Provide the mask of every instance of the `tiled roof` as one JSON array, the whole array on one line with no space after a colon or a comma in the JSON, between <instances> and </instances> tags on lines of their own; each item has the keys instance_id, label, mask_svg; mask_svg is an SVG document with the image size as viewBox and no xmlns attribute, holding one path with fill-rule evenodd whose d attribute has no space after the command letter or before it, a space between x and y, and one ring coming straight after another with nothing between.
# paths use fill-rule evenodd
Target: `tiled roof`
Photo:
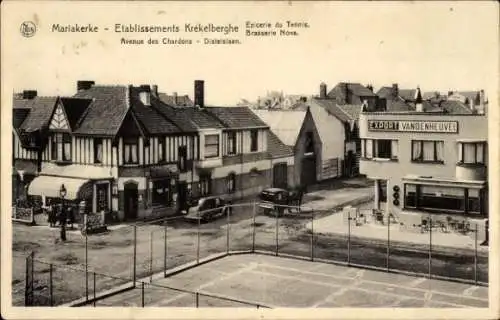
<instances>
[{"instance_id":1,"label":"tiled roof","mask_svg":"<svg viewBox=\"0 0 500 320\"><path fill-rule=\"evenodd\" d=\"M268 133L268 139L267 137L268 147L268 152L271 158L280 158L284 157L291 156L294 154L293 147L289 146L288 146L284 143L270 130Z\"/></svg>"},{"instance_id":2,"label":"tiled roof","mask_svg":"<svg viewBox=\"0 0 500 320\"><path fill-rule=\"evenodd\" d=\"M190 99L188 95L178 95L177 98L173 95L169 95L165 93L158 93L158 96L161 101L169 105L174 106L194 106L194 102Z\"/></svg>"},{"instance_id":3,"label":"tiled roof","mask_svg":"<svg viewBox=\"0 0 500 320\"><path fill-rule=\"evenodd\" d=\"M37 97L30 99L14 100L14 106L19 107L30 108L31 111L23 122L20 127L21 130L28 132L36 131L42 129L48 125L54 109L57 97Z\"/></svg>"},{"instance_id":4,"label":"tiled roof","mask_svg":"<svg viewBox=\"0 0 500 320\"><path fill-rule=\"evenodd\" d=\"M359 116L362 110L362 105L338 105L337 107L339 108L345 113L353 120L359 120Z\"/></svg>"},{"instance_id":5,"label":"tiled roof","mask_svg":"<svg viewBox=\"0 0 500 320\"><path fill-rule=\"evenodd\" d=\"M458 94L463 96L469 99L470 100L475 100L479 94L479 91L458 91L453 93L454 94Z\"/></svg>"},{"instance_id":6,"label":"tiled roof","mask_svg":"<svg viewBox=\"0 0 500 320\"><path fill-rule=\"evenodd\" d=\"M343 111L344 110L340 109L335 100L331 99L313 99L313 103L315 103L326 110L328 113L334 116L338 119L343 122L348 122L351 120L356 120L353 118L351 118L351 116Z\"/></svg>"},{"instance_id":7,"label":"tiled roof","mask_svg":"<svg viewBox=\"0 0 500 320\"><path fill-rule=\"evenodd\" d=\"M92 101L91 99L69 98L60 98L60 101L64 109L68 119L69 124L72 130L75 130L78 121L89 106Z\"/></svg>"},{"instance_id":8,"label":"tiled roof","mask_svg":"<svg viewBox=\"0 0 500 320\"><path fill-rule=\"evenodd\" d=\"M165 117L170 120L178 126L182 131L187 132L197 132L197 126L188 118L186 118L185 114L178 111L181 108L175 108L171 106L166 104L152 95L151 99L151 103L152 107L156 109L159 112Z\"/></svg>"},{"instance_id":9,"label":"tiled roof","mask_svg":"<svg viewBox=\"0 0 500 320\"><path fill-rule=\"evenodd\" d=\"M382 87L377 91L376 95L381 98L392 98L392 88L390 87L384 86L386 87Z\"/></svg>"},{"instance_id":10,"label":"tiled roof","mask_svg":"<svg viewBox=\"0 0 500 320\"><path fill-rule=\"evenodd\" d=\"M214 115L223 123L226 128L238 129L247 128L266 128L269 126L261 120L257 115L252 112L250 108L246 107L205 107L207 111L208 111Z\"/></svg>"},{"instance_id":11,"label":"tiled roof","mask_svg":"<svg viewBox=\"0 0 500 320\"><path fill-rule=\"evenodd\" d=\"M13 124L13 128L16 130L20 127L22 123L26 118L28 115L30 111L30 109L28 108L15 108L14 107L12 116Z\"/></svg>"},{"instance_id":12,"label":"tiled roof","mask_svg":"<svg viewBox=\"0 0 500 320\"><path fill-rule=\"evenodd\" d=\"M417 90L415 89L398 89L398 93L400 97L404 99L406 101L415 101L416 94Z\"/></svg>"},{"instance_id":13,"label":"tiled roof","mask_svg":"<svg viewBox=\"0 0 500 320\"><path fill-rule=\"evenodd\" d=\"M347 83L347 89L354 95L359 97L363 96L375 96L375 95L371 90L364 86L359 83ZM344 96L345 94L342 89L342 85L346 84L346 83L342 82L338 84L328 93L328 96L332 98L335 97L341 97L345 98Z\"/></svg>"},{"instance_id":14,"label":"tiled roof","mask_svg":"<svg viewBox=\"0 0 500 320\"><path fill-rule=\"evenodd\" d=\"M473 113L471 109L462 103L458 101L454 101L449 100L441 102L439 106L448 113L453 114L471 114Z\"/></svg>"},{"instance_id":15,"label":"tiled roof","mask_svg":"<svg viewBox=\"0 0 500 320\"><path fill-rule=\"evenodd\" d=\"M190 121L196 125L196 127L203 129L208 128L224 128L223 123L216 118L215 115L206 110L206 108L190 107L177 107L175 109L178 114L183 116L186 119L190 119Z\"/></svg>"},{"instance_id":16,"label":"tiled roof","mask_svg":"<svg viewBox=\"0 0 500 320\"><path fill-rule=\"evenodd\" d=\"M128 109L128 104L127 100L128 94L128 86L102 86L96 85L86 90L82 90L76 93L74 97L81 98L94 99L79 122L78 127L74 132L80 134L109 135L114 136L120 127L123 120Z\"/></svg>"},{"instance_id":17,"label":"tiled roof","mask_svg":"<svg viewBox=\"0 0 500 320\"><path fill-rule=\"evenodd\" d=\"M409 111L414 111L414 108L400 99L388 99L386 102L386 111L389 112Z\"/></svg>"},{"instance_id":18,"label":"tiled roof","mask_svg":"<svg viewBox=\"0 0 500 320\"><path fill-rule=\"evenodd\" d=\"M306 111L298 111L276 110L252 110L258 117L264 121L283 143L289 146L295 146L298 137L304 121L306 113Z\"/></svg>"}]
</instances>

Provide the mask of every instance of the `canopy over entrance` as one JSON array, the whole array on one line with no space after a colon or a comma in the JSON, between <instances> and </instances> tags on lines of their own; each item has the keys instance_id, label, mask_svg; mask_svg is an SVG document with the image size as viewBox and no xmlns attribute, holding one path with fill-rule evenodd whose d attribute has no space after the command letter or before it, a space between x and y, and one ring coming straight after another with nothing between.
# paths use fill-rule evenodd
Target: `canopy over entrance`
<instances>
[{"instance_id":1,"label":"canopy over entrance","mask_svg":"<svg viewBox=\"0 0 500 320\"><path fill-rule=\"evenodd\" d=\"M28 188L28 194L48 197L59 198L61 197L60 192L60 187L64 184L67 193L66 194L65 199L70 200L82 199L89 195L88 192L92 192L91 186L88 184L89 180L87 179L81 179L61 177L45 176L37 176L30 184Z\"/></svg>"}]
</instances>

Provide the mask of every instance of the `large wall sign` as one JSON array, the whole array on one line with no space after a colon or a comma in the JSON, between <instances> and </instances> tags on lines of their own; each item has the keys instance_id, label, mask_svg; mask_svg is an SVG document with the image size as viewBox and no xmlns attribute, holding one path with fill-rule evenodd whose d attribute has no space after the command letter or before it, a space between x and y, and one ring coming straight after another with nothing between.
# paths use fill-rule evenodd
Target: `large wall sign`
<instances>
[{"instance_id":1,"label":"large wall sign","mask_svg":"<svg viewBox=\"0 0 500 320\"><path fill-rule=\"evenodd\" d=\"M380 131L415 132L442 133L458 133L458 121L424 121L392 120L368 120L368 131Z\"/></svg>"}]
</instances>

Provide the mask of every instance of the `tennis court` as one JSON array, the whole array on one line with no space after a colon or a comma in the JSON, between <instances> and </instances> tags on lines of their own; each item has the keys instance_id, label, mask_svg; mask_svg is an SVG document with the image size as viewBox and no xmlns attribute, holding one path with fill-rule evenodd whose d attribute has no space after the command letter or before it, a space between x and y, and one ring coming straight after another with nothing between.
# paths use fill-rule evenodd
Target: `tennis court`
<instances>
[{"instance_id":1,"label":"tennis court","mask_svg":"<svg viewBox=\"0 0 500 320\"><path fill-rule=\"evenodd\" d=\"M268 307L272 308L285 307L408 307L412 308L425 307L429 308L488 307L488 288L464 284L361 269L260 254L240 254L227 256L195 267L166 278L157 278L149 284L97 301L96 306L115 306L194 307ZM181 289L187 291L179 291L171 288ZM191 292L199 292L198 296Z\"/></svg>"}]
</instances>

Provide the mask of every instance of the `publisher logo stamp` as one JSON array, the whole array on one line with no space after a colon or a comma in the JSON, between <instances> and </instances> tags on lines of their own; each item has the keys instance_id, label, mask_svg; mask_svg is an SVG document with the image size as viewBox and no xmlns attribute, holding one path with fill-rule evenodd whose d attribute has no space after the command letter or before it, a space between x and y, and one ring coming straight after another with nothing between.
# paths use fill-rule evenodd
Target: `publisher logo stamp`
<instances>
[{"instance_id":1,"label":"publisher logo stamp","mask_svg":"<svg viewBox=\"0 0 500 320\"><path fill-rule=\"evenodd\" d=\"M33 22L29 21L26 21L22 23L20 27L20 31L22 35L23 36L28 38L34 36L37 30L36 26Z\"/></svg>"}]
</instances>

